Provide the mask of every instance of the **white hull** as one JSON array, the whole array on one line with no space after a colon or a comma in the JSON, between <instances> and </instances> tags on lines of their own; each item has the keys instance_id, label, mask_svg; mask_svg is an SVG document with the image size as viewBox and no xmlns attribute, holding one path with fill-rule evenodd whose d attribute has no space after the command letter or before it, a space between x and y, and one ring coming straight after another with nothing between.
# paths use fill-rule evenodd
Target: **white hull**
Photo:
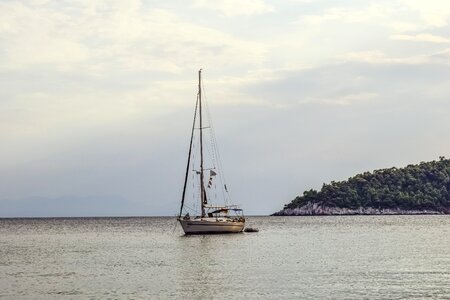
<instances>
[{"instance_id":1,"label":"white hull","mask_svg":"<svg viewBox=\"0 0 450 300\"><path fill-rule=\"evenodd\" d=\"M200 234L223 233L238 233L244 230L245 221L241 222L236 221L226 220L219 221L214 218L204 218L202 219L187 219L189 220L182 219L178 219L186 235L187 234Z\"/></svg>"}]
</instances>

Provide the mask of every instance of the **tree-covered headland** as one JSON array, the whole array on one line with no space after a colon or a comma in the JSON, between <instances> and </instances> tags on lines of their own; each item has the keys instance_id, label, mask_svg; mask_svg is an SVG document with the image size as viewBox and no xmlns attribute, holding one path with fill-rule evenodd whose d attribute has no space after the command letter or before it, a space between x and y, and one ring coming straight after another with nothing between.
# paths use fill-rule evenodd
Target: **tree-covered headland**
<instances>
[{"instance_id":1,"label":"tree-covered headland","mask_svg":"<svg viewBox=\"0 0 450 300\"><path fill-rule=\"evenodd\" d=\"M323 185L320 191L313 190L305 191L302 196L298 196L282 210L274 215L342 214L358 214L397 213L418 213L422 212L437 213L450 213L450 159L441 156L438 161L424 162L402 168L381 169L356 175L344 181L334 182Z\"/></svg>"}]
</instances>

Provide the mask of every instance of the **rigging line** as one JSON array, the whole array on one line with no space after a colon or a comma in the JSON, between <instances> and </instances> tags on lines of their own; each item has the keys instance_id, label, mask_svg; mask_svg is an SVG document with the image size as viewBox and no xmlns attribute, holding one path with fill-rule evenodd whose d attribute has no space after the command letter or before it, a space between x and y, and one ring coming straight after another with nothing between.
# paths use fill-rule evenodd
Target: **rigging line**
<instances>
[{"instance_id":1,"label":"rigging line","mask_svg":"<svg viewBox=\"0 0 450 300\"><path fill-rule=\"evenodd\" d=\"M199 96L197 96L197 98L194 113L194 117L191 134L189 149L187 166L186 169L185 179L183 188L182 199L181 203L179 216L181 217L182 212L184 203L186 190L188 177L189 171L189 167L191 155L193 138L194 134L194 128L196 119L198 102L199 102Z\"/></svg>"},{"instance_id":2,"label":"rigging line","mask_svg":"<svg viewBox=\"0 0 450 300\"><path fill-rule=\"evenodd\" d=\"M185 206L185 210L189 210L193 213L196 213L196 210L195 209L190 207L186 205Z\"/></svg>"},{"instance_id":3,"label":"rigging line","mask_svg":"<svg viewBox=\"0 0 450 300\"><path fill-rule=\"evenodd\" d=\"M222 195L224 199L225 202L229 202L227 201L230 199L227 199L225 191L226 193L227 192L224 187L225 187L226 182L222 164L220 157L220 155L217 148L217 141L216 144L216 150L218 158L217 160L218 162L219 176L220 174L219 178L221 186ZM229 197L229 194L228 195ZM226 203L227 204L229 203Z\"/></svg>"},{"instance_id":4,"label":"rigging line","mask_svg":"<svg viewBox=\"0 0 450 300\"><path fill-rule=\"evenodd\" d=\"M196 199L195 198L195 184L194 179L194 175L193 172L191 178L192 176L192 200Z\"/></svg>"},{"instance_id":5,"label":"rigging line","mask_svg":"<svg viewBox=\"0 0 450 300\"><path fill-rule=\"evenodd\" d=\"M211 148L207 148L214 168L217 164L216 150L214 140L214 132L213 128L211 115L209 107L208 99L207 99L203 84L202 86L204 97L204 101L206 114L206 118L208 122L209 134L209 140Z\"/></svg>"},{"instance_id":6,"label":"rigging line","mask_svg":"<svg viewBox=\"0 0 450 300\"><path fill-rule=\"evenodd\" d=\"M213 129L211 125L211 119L209 111L209 107L207 102L205 96L201 99L203 99L203 103L205 107L206 114L206 118L209 124L209 126L202 128L206 128L210 129L208 131L203 134L208 136L206 137L209 138L209 144L205 144L205 148L207 153L207 157L211 157L210 162L212 164L212 168L215 168L217 164L216 161L215 149L213 141L213 133L212 131ZM206 169L208 168L204 168L204 170ZM203 90L203 85L202 88Z\"/></svg>"},{"instance_id":7,"label":"rigging line","mask_svg":"<svg viewBox=\"0 0 450 300\"><path fill-rule=\"evenodd\" d=\"M203 132L202 125L203 127L202 118L202 87L201 74L202 70L201 68L198 72L198 88L199 110L199 121L200 135L199 133L200 141L200 188L201 210L202 208L201 216L204 217L205 215L205 205L208 201L206 195L204 186L203 153Z\"/></svg>"},{"instance_id":8,"label":"rigging line","mask_svg":"<svg viewBox=\"0 0 450 300\"><path fill-rule=\"evenodd\" d=\"M222 163L218 149L217 142L214 135L213 139L214 143L214 148L216 155L217 159L216 159L218 167L218 171L220 184L220 190L222 194L225 204L228 204L229 199L229 194L225 193L227 192L224 187L225 187L226 182L224 173ZM228 194L228 199L227 197Z\"/></svg>"},{"instance_id":9,"label":"rigging line","mask_svg":"<svg viewBox=\"0 0 450 300\"><path fill-rule=\"evenodd\" d=\"M207 156L211 157L211 159L212 161L214 156L213 154L213 150L215 149L212 149L212 145L208 146L210 145L205 145L204 149L206 149L207 155L205 156L209 157ZM205 170L209 168L204 167L203 169ZM214 162L212 162L212 163L214 167Z\"/></svg>"},{"instance_id":10,"label":"rigging line","mask_svg":"<svg viewBox=\"0 0 450 300\"><path fill-rule=\"evenodd\" d=\"M220 181L221 181L223 197L224 197L225 201L227 201L227 199L225 195L225 192L227 193L228 197L230 197L228 191L224 191L224 187L226 183L226 177L225 179L224 169L222 165L222 161L220 155L218 144L214 133L213 138L214 140L216 153L218 166L219 167Z\"/></svg>"},{"instance_id":11,"label":"rigging line","mask_svg":"<svg viewBox=\"0 0 450 300\"><path fill-rule=\"evenodd\" d=\"M229 201L228 200L231 200L231 196L227 189L226 191L225 189L226 181L222 164L218 145L217 140L215 134L213 123L210 112L209 107L206 91L206 90L203 85L203 82L201 82L202 86L204 102L205 104L207 116L211 130L211 137L214 143L214 149L216 153L217 163L221 184L221 188L225 203ZM228 195L228 199L227 199L226 195Z\"/></svg>"},{"instance_id":12,"label":"rigging line","mask_svg":"<svg viewBox=\"0 0 450 300\"><path fill-rule=\"evenodd\" d=\"M194 134L194 137L193 145L192 150L193 148L192 154L192 160L191 158L192 164L191 163L192 167L192 171L195 171L195 166L197 159L197 150L196 152L197 146L196 147L197 141L197 139Z\"/></svg>"},{"instance_id":13,"label":"rigging line","mask_svg":"<svg viewBox=\"0 0 450 300\"><path fill-rule=\"evenodd\" d=\"M209 125L210 129L210 138L212 147L214 151L213 150L213 154L212 154L215 161L218 159L217 156L218 149L217 148L217 143L216 141L214 128L210 110L209 105L205 87L204 88L203 83L202 81L203 96L204 95L203 100L204 98L205 108Z\"/></svg>"},{"instance_id":14,"label":"rigging line","mask_svg":"<svg viewBox=\"0 0 450 300\"><path fill-rule=\"evenodd\" d=\"M211 128L209 136L210 140L211 151L210 152L212 163L214 168L217 164L216 151L214 141L213 135L212 128Z\"/></svg>"},{"instance_id":15,"label":"rigging line","mask_svg":"<svg viewBox=\"0 0 450 300\"><path fill-rule=\"evenodd\" d=\"M201 176L198 176L200 175L196 173L194 176L195 180L195 196L194 200L193 205L194 208L196 213L199 213L200 216L202 212L202 205L201 201L199 202L198 200L201 200L201 192L200 188L201 182Z\"/></svg>"}]
</instances>

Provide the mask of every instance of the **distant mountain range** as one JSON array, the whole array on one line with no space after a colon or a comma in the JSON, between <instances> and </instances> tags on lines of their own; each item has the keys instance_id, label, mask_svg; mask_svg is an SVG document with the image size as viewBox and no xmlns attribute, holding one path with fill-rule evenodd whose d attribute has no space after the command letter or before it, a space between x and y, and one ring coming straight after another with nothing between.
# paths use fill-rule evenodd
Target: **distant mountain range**
<instances>
[{"instance_id":1,"label":"distant mountain range","mask_svg":"<svg viewBox=\"0 0 450 300\"><path fill-rule=\"evenodd\" d=\"M129 201L125 198L119 195L113 195L79 196L67 195L69 196L49 197L34 197L10 200L6 199L0 199L0 218L27 217L83 217L106 216L134 216L147 215L151 208L144 204Z\"/></svg>"},{"instance_id":2,"label":"distant mountain range","mask_svg":"<svg viewBox=\"0 0 450 300\"><path fill-rule=\"evenodd\" d=\"M372 172L366 172L352 177L345 181L333 182L323 185L320 191L313 190L305 191L302 196L298 196L278 212L272 215L338 215L375 214L450 214L450 159L441 156L438 161L424 162L402 168L394 168L376 170Z\"/></svg>"}]
</instances>

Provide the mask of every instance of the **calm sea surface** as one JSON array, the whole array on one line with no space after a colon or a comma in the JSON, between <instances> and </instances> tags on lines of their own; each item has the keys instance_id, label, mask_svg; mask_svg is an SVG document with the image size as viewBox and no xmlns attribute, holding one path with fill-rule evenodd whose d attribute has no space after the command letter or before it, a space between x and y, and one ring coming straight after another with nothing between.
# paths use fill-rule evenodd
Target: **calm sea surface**
<instances>
[{"instance_id":1,"label":"calm sea surface","mask_svg":"<svg viewBox=\"0 0 450 300\"><path fill-rule=\"evenodd\" d=\"M196 236L183 236L179 226L175 227L175 218L102 218L38 219L0 219L0 297L34 299L85 298L150 298L154 299L177 298L256 298L403 299L450 299L450 216L343 216L339 217L248 217L248 224L259 228L261 232L226 235Z\"/></svg>"}]
</instances>

